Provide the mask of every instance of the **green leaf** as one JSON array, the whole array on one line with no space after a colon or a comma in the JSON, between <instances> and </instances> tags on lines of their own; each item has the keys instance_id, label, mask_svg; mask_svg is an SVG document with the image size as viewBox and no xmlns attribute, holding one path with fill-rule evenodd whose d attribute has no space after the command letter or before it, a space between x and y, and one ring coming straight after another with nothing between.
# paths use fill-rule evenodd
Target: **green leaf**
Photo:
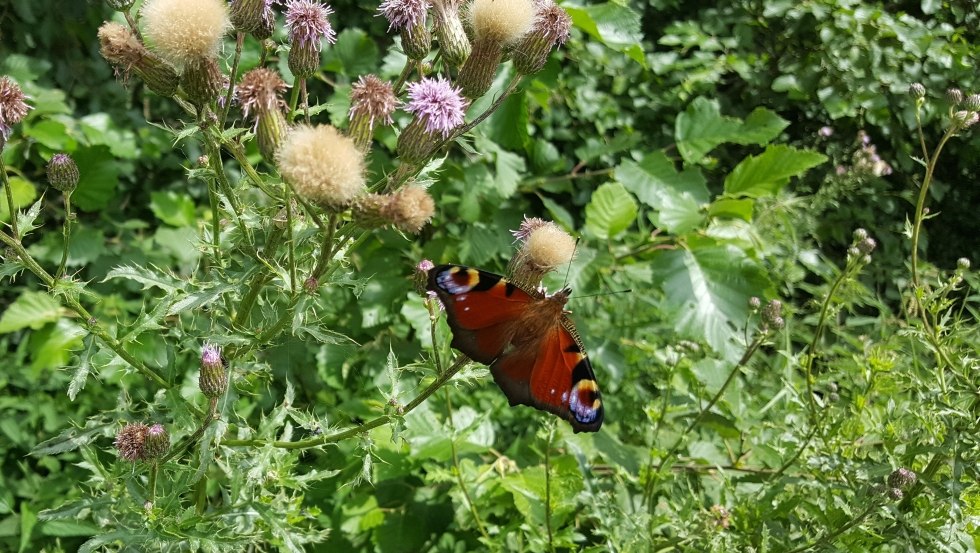
<instances>
[{"instance_id":1,"label":"green leaf","mask_svg":"<svg viewBox=\"0 0 980 553\"><path fill-rule=\"evenodd\" d=\"M730 348L730 342L740 337L740 329L746 322L748 297L768 295L771 284L762 267L737 247L707 238L692 237L686 242L687 248L660 252L654 257L652 265L656 279L661 282L665 300L663 306L678 332L692 339L703 341L727 358L738 355L738 348Z\"/></svg>"},{"instance_id":2,"label":"green leaf","mask_svg":"<svg viewBox=\"0 0 980 553\"><path fill-rule=\"evenodd\" d=\"M661 152L657 151L648 155L638 163L631 160L624 161L616 170L616 178L643 203L655 209L657 214L652 218L655 225L675 234L682 234L699 227L705 219L703 207L709 200L709 194L703 176L697 168L677 172L672 161Z\"/></svg>"},{"instance_id":3,"label":"green leaf","mask_svg":"<svg viewBox=\"0 0 980 553\"><path fill-rule=\"evenodd\" d=\"M80 209L86 211L98 211L104 209L115 196L119 175L118 164L108 147L100 146L78 148L73 155L79 170L79 181L78 186L72 196L72 201Z\"/></svg>"},{"instance_id":4,"label":"green leaf","mask_svg":"<svg viewBox=\"0 0 980 553\"><path fill-rule=\"evenodd\" d=\"M38 371L42 369L58 369L68 364L71 357L71 352L79 347L87 331L78 325L65 318L60 318L52 325L47 325L31 335L30 343L33 356L30 367Z\"/></svg>"},{"instance_id":5,"label":"green leaf","mask_svg":"<svg viewBox=\"0 0 980 553\"><path fill-rule=\"evenodd\" d=\"M807 150L800 150L784 145L774 145L769 147L761 155L748 157L738 164L725 180L725 191L728 195L755 197L774 195L789 182L790 178L801 175L811 168L824 163L828 158L822 154Z\"/></svg>"},{"instance_id":6,"label":"green leaf","mask_svg":"<svg viewBox=\"0 0 980 553\"><path fill-rule=\"evenodd\" d=\"M37 522L37 515L30 507L30 503L26 501L21 503L20 532L20 544L19 551L22 552L26 551L31 542L31 535Z\"/></svg>"},{"instance_id":7,"label":"green leaf","mask_svg":"<svg viewBox=\"0 0 980 553\"><path fill-rule=\"evenodd\" d=\"M196 224L195 207L193 199L187 194L179 194L173 191L159 191L151 193L150 208L156 217L165 223L175 227L192 226Z\"/></svg>"},{"instance_id":8,"label":"green leaf","mask_svg":"<svg viewBox=\"0 0 980 553\"><path fill-rule=\"evenodd\" d=\"M635 220L637 213L637 204L632 196L620 182L610 182L602 185L594 192L590 201L586 207L586 226L593 234L602 239L608 239L627 229Z\"/></svg>"},{"instance_id":9,"label":"green leaf","mask_svg":"<svg viewBox=\"0 0 980 553\"><path fill-rule=\"evenodd\" d=\"M110 270L102 282L106 282L115 278L122 278L131 280L143 284L143 290L153 287L157 287L167 292L172 292L176 290L180 287L180 282L172 278L163 278L162 271L154 267L149 268L128 266L122 266L114 269Z\"/></svg>"},{"instance_id":10,"label":"green leaf","mask_svg":"<svg viewBox=\"0 0 980 553\"><path fill-rule=\"evenodd\" d=\"M377 71L379 53L376 43L362 29L348 28L338 34L336 43L324 53L322 67L324 71L331 73L340 73L353 79L362 74L372 73Z\"/></svg>"},{"instance_id":11,"label":"green leaf","mask_svg":"<svg viewBox=\"0 0 980 553\"><path fill-rule=\"evenodd\" d=\"M25 125L24 135L30 137L51 150L58 151L69 151L77 149L77 141L71 137L71 134L64 123L55 119L45 119L30 125Z\"/></svg>"},{"instance_id":12,"label":"green leaf","mask_svg":"<svg viewBox=\"0 0 980 553\"><path fill-rule=\"evenodd\" d=\"M739 144L766 144L778 136L789 123L774 112L764 108L757 108L751 112L744 122L739 119L722 115L717 101L699 97L692 102L684 112L678 115L675 125L675 137L679 151L687 163L698 163L713 149L720 144L728 142Z\"/></svg>"},{"instance_id":13,"label":"green leaf","mask_svg":"<svg viewBox=\"0 0 980 553\"><path fill-rule=\"evenodd\" d=\"M94 336L90 334L84 338L85 350L79 357L78 365L75 369L71 379L67 393L70 400L74 401L78 394L84 387L88 376L92 370L92 359L96 351Z\"/></svg>"},{"instance_id":14,"label":"green leaf","mask_svg":"<svg viewBox=\"0 0 980 553\"><path fill-rule=\"evenodd\" d=\"M508 97L483 125L485 131L491 139L502 147L511 150L522 150L529 138L527 126L528 122L528 110L525 92L516 92Z\"/></svg>"},{"instance_id":15,"label":"green leaf","mask_svg":"<svg viewBox=\"0 0 980 553\"><path fill-rule=\"evenodd\" d=\"M643 39L640 14L626 6L612 2L580 7L570 5L563 7L571 17L574 25L609 47L626 54L632 59L644 66L646 65L645 55L641 43Z\"/></svg>"},{"instance_id":16,"label":"green leaf","mask_svg":"<svg viewBox=\"0 0 980 553\"><path fill-rule=\"evenodd\" d=\"M33 183L19 176L10 176L8 179L11 189L11 193L15 209L28 205L37 198L37 191ZM4 187L0 186L0 220L5 221L10 221L8 205L6 199L6 192Z\"/></svg>"},{"instance_id":17,"label":"green leaf","mask_svg":"<svg viewBox=\"0 0 980 553\"><path fill-rule=\"evenodd\" d=\"M718 145L730 140L736 135L742 124L738 119L721 115L718 101L700 97L692 102L683 113L679 114L675 123L675 138L678 150L687 163L699 163L704 156Z\"/></svg>"},{"instance_id":18,"label":"green leaf","mask_svg":"<svg viewBox=\"0 0 980 553\"><path fill-rule=\"evenodd\" d=\"M755 204L755 200L751 199L719 199L709 205L708 210L708 216L715 218L735 218L751 222Z\"/></svg>"},{"instance_id":19,"label":"green leaf","mask_svg":"<svg viewBox=\"0 0 980 553\"><path fill-rule=\"evenodd\" d=\"M84 428L70 428L55 437L38 444L31 450L30 455L37 457L52 455L74 450L93 441L99 437L112 435L116 423L107 418L93 419L87 420Z\"/></svg>"},{"instance_id":20,"label":"green leaf","mask_svg":"<svg viewBox=\"0 0 980 553\"><path fill-rule=\"evenodd\" d=\"M36 330L47 324L58 320L61 315L61 307L57 300L48 294L34 291L25 291L5 310L0 320L0 333L7 333L29 327Z\"/></svg>"}]
</instances>

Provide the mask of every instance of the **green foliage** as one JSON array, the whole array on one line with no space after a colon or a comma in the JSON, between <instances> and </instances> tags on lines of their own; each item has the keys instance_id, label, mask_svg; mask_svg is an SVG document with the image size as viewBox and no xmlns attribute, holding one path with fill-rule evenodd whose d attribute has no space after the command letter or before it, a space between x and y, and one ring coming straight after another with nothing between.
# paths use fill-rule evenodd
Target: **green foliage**
<instances>
[{"instance_id":1,"label":"green foliage","mask_svg":"<svg viewBox=\"0 0 980 553\"><path fill-rule=\"evenodd\" d=\"M696 12L680 2L562 4L574 24L571 38L538 74L521 77L505 62L488 94L471 102L467 122L425 164L399 161L396 138L412 117L398 110L393 126L377 127L367 163L373 192L397 190L411 179L435 199L436 215L420 234L403 233L351 209L328 211L297 196L255 146L256 128L237 105L196 110L181 99L155 97L131 74L122 88L98 53L96 31L103 18L125 19L93 4L17 1L1 24L0 73L18 81L33 108L2 147L0 341L6 370L0 372L0 550L195 550L378 551L971 551L977 542L977 299L975 203L978 136L941 97L948 86L976 91L977 13L969 3L757 2L702 4ZM513 232L527 216L549 217L579 239L574 261L545 276L544 285L575 288L570 307L602 389L606 420L600 432L575 434L566 422L527 407L510 407L485 367L457 355L442 310L423 294L424 278L413 269L422 258L502 269L514 255ZM332 2L338 41L323 52L320 74L300 86L288 70L281 14L272 50L245 36L240 53L229 36L220 60L226 76L260 66L277 69L290 84L288 118L349 128L352 84L364 73L409 83L428 71L454 77L438 55L411 64L372 3ZM130 422L162 423L173 437L168 454L126 462L113 445L119 429ZM73 155L82 179L70 198L44 186L44 165L58 151ZM220 347L228 387L213 400L199 388L204 343ZM922 81L928 94L918 103L905 95L910 81ZM896 481L896 468L914 471L917 482Z\"/></svg>"}]
</instances>

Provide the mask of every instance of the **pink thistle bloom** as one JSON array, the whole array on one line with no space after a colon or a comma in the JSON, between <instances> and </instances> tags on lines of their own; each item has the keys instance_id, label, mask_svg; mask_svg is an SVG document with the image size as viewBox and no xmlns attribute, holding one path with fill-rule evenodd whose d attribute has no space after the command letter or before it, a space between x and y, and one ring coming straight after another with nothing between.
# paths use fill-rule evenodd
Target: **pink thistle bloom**
<instances>
[{"instance_id":1,"label":"pink thistle bloom","mask_svg":"<svg viewBox=\"0 0 980 553\"><path fill-rule=\"evenodd\" d=\"M326 39L328 43L332 44L336 42L336 34L327 17L334 12L329 6L323 5L313 0L289 0L286 6L285 20L288 28L291 42L301 47L311 44L318 44L320 39Z\"/></svg>"},{"instance_id":2,"label":"pink thistle bloom","mask_svg":"<svg viewBox=\"0 0 980 553\"><path fill-rule=\"evenodd\" d=\"M349 111L349 117L353 118L355 114L363 112L368 115L372 128L376 120L389 126L392 122L391 114L396 108L399 102L394 94L392 83L383 81L374 75L366 75L361 77L352 85L351 96L352 104Z\"/></svg>"},{"instance_id":3,"label":"pink thistle bloom","mask_svg":"<svg viewBox=\"0 0 980 553\"><path fill-rule=\"evenodd\" d=\"M378 10L389 22L389 32L393 29L402 30L411 30L420 24L424 24L427 11L431 4L430 0L386 0L379 6Z\"/></svg>"},{"instance_id":4,"label":"pink thistle bloom","mask_svg":"<svg viewBox=\"0 0 980 553\"><path fill-rule=\"evenodd\" d=\"M202 346L201 353L201 367L224 367L224 362L221 355L221 349L216 344L210 343L206 343Z\"/></svg>"},{"instance_id":5,"label":"pink thistle bloom","mask_svg":"<svg viewBox=\"0 0 980 553\"><path fill-rule=\"evenodd\" d=\"M464 122L465 110L468 104L463 98L461 90L457 87L453 87L449 81L440 76L435 78L423 78L418 82L407 85L409 102L405 108L408 112L415 114L425 125L428 132L433 134L440 133L444 137L448 137L450 133Z\"/></svg>"},{"instance_id":6,"label":"pink thistle bloom","mask_svg":"<svg viewBox=\"0 0 980 553\"><path fill-rule=\"evenodd\" d=\"M426 273L430 270L435 266L432 261L427 259L423 259L416 265L416 270L421 273Z\"/></svg>"},{"instance_id":7,"label":"pink thistle bloom","mask_svg":"<svg viewBox=\"0 0 980 553\"><path fill-rule=\"evenodd\" d=\"M4 141L9 137L12 126L20 122L32 107L26 104L24 100L27 98L23 93L19 86L7 77L0 77L0 133Z\"/></svg>"}]
</instances>

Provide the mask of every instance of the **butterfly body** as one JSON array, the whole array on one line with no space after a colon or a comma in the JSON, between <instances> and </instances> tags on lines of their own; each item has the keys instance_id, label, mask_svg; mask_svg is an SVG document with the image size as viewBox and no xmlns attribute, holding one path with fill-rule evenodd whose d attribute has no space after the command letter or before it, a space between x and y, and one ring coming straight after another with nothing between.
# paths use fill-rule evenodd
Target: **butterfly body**
<instances>
[{"instance_id":1,"label":"butterfly body","mask_svg":"<svg viewBox=\"0 0 980 553\"><path fill-rule=\"evenodd\" d=\"M489 365L491 374L512 405L524 404L553 413L569 421L575 431L597 431L602 423L604 413L600 394L593 370L565 306L572 290L566 288L548 296L537 290L527 290L495 274L458 265L441 265L429 270L427 288L437 294L446 308L448 322L453 333L452 346L475 361Z\"/></svg>"}]
</instances>

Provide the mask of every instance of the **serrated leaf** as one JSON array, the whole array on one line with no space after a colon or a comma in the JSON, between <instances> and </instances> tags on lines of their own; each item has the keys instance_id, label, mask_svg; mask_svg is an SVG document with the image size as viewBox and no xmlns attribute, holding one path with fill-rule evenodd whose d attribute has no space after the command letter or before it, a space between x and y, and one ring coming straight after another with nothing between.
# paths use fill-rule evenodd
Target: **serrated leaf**
<instances>
[{"instance_id":1,"label":"serrated leaf","mask_svg":"<svg viewBox=\"0 0 980 553\"><path fill-rule=\"evenodd\" d=\"M512 150L522 150L529 137L527 128L528 110L526 103L526 94L522 91L511 94L489 118L484 125L485 131L494 142L505 148Z\"/></svg>"},{"instance_id":2,"label":"serrated leaf","mask_svg":"<svg viewBox=\"0 0 980 553\"><path fill-rule=\"evenodd\" d=\"M168 294L167 297L152 302L153 308L149 313L145 311L145 305L142 307L141 312L134 323L131 324L126 330L126 334L119 338L120 342L127 343L135 340L143 333L152 330L165 328L160 323L166 315L172 303L172 294Z\"/></svg>"},{"instance_id":3,"label":"serrated leaf","mask_svg":"<svg viewBox=\"0 0 980 553\"><path fill-rule=\"evenodd\" d=\"M35 225L43 205L43 196L39 199L27 210L21 211L18 214L18 227L22 238L32 232L32 231L44 222Z\"/></svg>"},{"instance_id":4,"label":"serrated leaf","mask_svg":"<svg viewBox=\"0 0 980 553\"><path fill-rule=\"evenodd\" d=\"M339 33L335 44L324 52L322 70L332 73L340 73L353 79L360 75L375 72L378 64L378 46L362 29L348 28Z\"/></svg>"},{"instance_id":5,"label":"serrated leaf","mask_svg":"<svg viewBox=\"0 0 980 553\"><path fill-rule=\"evenodd\" d=\"M563 7L571 17L574 25L609 47L627 54L630 58L644 66L646 62L641 43L643 38L641 26L640 14L624 5L612 2L580 7L570 5Z\"/></svg>"},{"instance_id":6,"label":"serrated leaf","mask_svg":"<svg viewBox=\"0 0 980 553\"><path fill-rule=\"evenodd\" d=\"M92 368L92 358L95 352L95 338L90 334L84 338L85 349L79 357L78 365L74 371L68 389L67 393L70 400L74 401L79 393L84 387Z\"/></svg>"},{"instance_id":7,"label":"serrated leaf","mask_svg":"<svg viewBox=\"0 0 980 553\"><path fill-rule=\"evenodd\" d=\"M739 130L735 141L740 144L753 144L764 145L776 138L790 123L771 110L760 107L752 111L747 117Z\"/></svg>"},{"instance_id":8,"label":"serrated leaf","mask_svg":"<svg viewBox=\"0 0 980 553\"><path fill-rule=\"evenodd\" d=\"M682 335L707 343L726 358L738 354L738 348L730 348L730 343L741 335L740 330L746 321L749 296L766 296L771 284L762 267L737 247L707 238L690 237L684 249L659 252L652 263L657 278L661 283L664 296L664 308L674 320L674 326Z\"/></svg>"},{"instance_id":9,"label":"serrated leaf","mask_svg":"<svg viewBox=\"0 0 980 553\"><path fill-rule=\"evenodd\" d=\"M692 102L683 113L679 114L675 123L675 138L678 150L687 163L699 163L704 156L718 145L731 140L743 124L738 119L721 115L718 101L700 97Z\"/></svg>"},{"instance_id":10,"label":"serrated leaf","mask_svg":"<svg viewBox=\"0 0 980 553\"><path fill-rule=\"evenodd\" d=\"M185 295L173 303L167 313L168 316L195 309L203 305L211 303L227 292L234 290L236 286L232 284L220 284Z\"/></svg>"},{"instance_id":11,"label":"serrated leaf","mask_svg":"<svg viewBox=\"0 0 980 553\"><path fill-rule=\"evenodd\" d=\"M700 226L706 217L701 207L709 201L709 195L704 178L698 169L690 169L679 172L674 168L674 163L659 151L648 155L638 163L631 160L624 161L616 170L616 178L643 203L657 210L653 222L659 227L675 234L683 234Z\"/></svg>"},{"instance_id":12,"label":"serrated leaf","mask_svg":"<svg viewBox=\"0 0 980 553\"><path fill-rule=\"evenodd\" d=\"M55 437L37 444L30 452L31 456L38 457L52 455L74 450L93 441L101 436L112 435L115 422L106 418L93 418L86 421L85 427L81 428L71 427Z\"/></svg>"},{"instance_id":13,"label":"serrated leaf","mask_svg":"<svg viewBox=\"0 0 980 553\"><path fill-rule=\"evenodd\" d=\"M602 185L595 191L586 207L586 227L599 238L606 239L613 237L628 228L635 220L637 212L637 204L632 196L620 182L610 182Z\"/></svg>"},{"instance_id":14,"label":"serrated leaf","mask_svg":"<svg viewBox=\"0 0 980 553\"><path fill-rule=\"evenodd\" d=\"M800 150L784 145L774 145L769 147L761 155L748 157L738 164L725 180L725 191L728 195L755 197L774 195L789 182L790 178L801 175L811 168L824 163L828 158L822 154L807 150Z\"/></svg>"},{"instance_id":15,"label":"serrated leaf","mask_svg":"<svg viewBox=\"0 0 980 553\"><path fill-rule=\"evenodd\" d=\"M115 278L122 278L135 281L143 285L144 290L152 287L156 287L168 292L173 292L179 288L180 283L175 279L166 278L157 272L151 272L151 269L141 267L125 266L120 266L109 271L102 282L106 282Z\"/></svg>"},{"instance_id":16,"label":"serrated leaf","mask_svg":"<svg viewBox=\"0 0 980 553\"><path fill-rule=\"evenodd\" d=\"M34 291L25 291L6 309L0 319L0 333L7 333L29 327L36 330L47 324L58 320L61 315L61 307L58 301L48 294Z\"/></svg>"}]
</instances>

